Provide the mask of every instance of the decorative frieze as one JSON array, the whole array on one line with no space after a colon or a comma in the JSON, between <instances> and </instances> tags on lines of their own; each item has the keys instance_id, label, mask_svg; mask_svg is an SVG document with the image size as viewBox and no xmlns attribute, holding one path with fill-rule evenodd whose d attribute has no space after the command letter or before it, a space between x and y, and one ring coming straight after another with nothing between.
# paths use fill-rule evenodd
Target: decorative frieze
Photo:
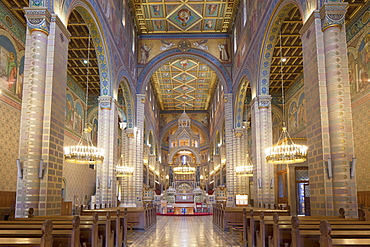
<instances>
[{"instance_id":1,"label":"decorative frieze","mask_svg":"<svg viewBox=\"0 0 370 247\"><path fill-rule=\"evenodd\" d=\"M39 31L43 32L48 35L49 35L50 31L50 27L51 15L47 8L45 7L37 7L39 8L31 7L25 7L24 10L25 10L25 14L27 21L27 25L30 31L31 32L35 31Z\"/></svg>"},{"instance_id":2,"label":"decorative frieze","mask_svg":"<svg viewBox=\"0 0 370 247\"><path fill-rule=\"evenodd\" d=\"M342 28L343 25L345 20L345 16L346 10L348 3L346 2L326 2L320 11L322 27L323 32L327 28L335 26Z\"/></svg>"}]
</instances>

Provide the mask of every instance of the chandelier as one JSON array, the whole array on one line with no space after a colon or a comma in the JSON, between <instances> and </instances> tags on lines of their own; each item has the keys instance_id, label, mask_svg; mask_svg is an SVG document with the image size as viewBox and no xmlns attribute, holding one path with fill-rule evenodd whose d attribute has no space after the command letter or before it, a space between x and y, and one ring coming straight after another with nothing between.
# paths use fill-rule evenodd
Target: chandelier
<instances>
[{"instance_id":1,"label":"chandelier","mask_svg":"<svg viewBox=\"0 0 370 247\"><path fill-rule=\"evenodd\" d=\"M279 137L277 144L270 147L265 150L266 156L266 162L270 164L284 164L301 163L305 161L307 157L307 151L308 147L304 145L298 145L293 142L288 132L284 120L283 122L282 132ZM283 64L282 50L281 31L280 27L280 61L281 69L280 67L282 90L282 101L283 115L283 119L285 119L285 108L284 87Z\"/></svg>"},{"instance_id":2,"label":"chandelier","mask_svg":"<svg viewBox=\"0 0 370 247\"><path fill-rule=\"evenodd\" d=\"M104 150L96 147L92 144L91 137L91 130L92 132L91 124L86 124L86 126L83 131L83 134L80 139L78 144L75 146L64 147L64 156L66 161L71 163L84 164L100 164L103 162L104 158ZM86 141L86 145L83 145L83 140L85 139Z\"/></svg>"},{"instance_id":3,"label":"chandelier","mask_svg":"<svg viewBox=\"0 0 370 247\"><path fill-rule=\"evenodd\" d=\"M250 160L249 157L248 153L246 161L247 165L239 166L235 168L236 175L241 176L243 176L248 177L253 176L253 165Z\"/></svg>"},{"instance_id":4,"label":"chandelier","mask_svg":"<svg viewBox=\"0 0 370 247\"><path fill-rule=\"evenodd\" d=\"M125 165L123 165L123 160L122 162L123 157L122 154L120 160L116 168L116 177L128 177L133 176L134 171L134 167L130 167Z\"/></svg>"},{"instance_id":5,"label":"chandelier","mask_svg":"<svg viewBox=\"0 0 370 247\"><path fill-rule=\"evenodd\" d=\"M181 165L173 168L173 172L176 174L191 174L195 173L196 169L195 167L192 167L188 165Z\"/></svg>"},{"instance_id":6,"label":"chandelier","mask_svg":"<svg viewBox=\"0 0 370 247\"><path fill-rule=\"evenodd\" d=\"M265 150L266 154L266 162L270 164L284 164L301 163L306 161L308 147L304 145L298 145L293 142L284 124L279 140L276 145L270 147Z\"/></svg>"},{"instance_id":7,"label":"chandelier","mask_svg":"<svg viewBox=\"0 0 370 247\"><path fill-rule=\"evenodd\" d=\"M182 161L180 165L173 168L173 172L176 174L191 174L195 173L196 169L195 167L190 166L188 162L187 161L187 155L181 155Z\"/></svg>"},{"instance_id":8,"label":"chandelier","mask_svg":"<svg viewBox=\"0 0 370 247\"><path fill-rule=\"evenodd\" d=\"M91 139L92 125L89 123L85 123L85 127L82 134L80 139L77 145L75 146L64 147L64 156L66 161L71 163L84 164L99 164L103 163L104 157L104 150L94 146ZM86 64L86 100L85 105L88 106L88 91L89 73L90 37L89 33L88 48L88 53L87 60L84 60L83 63ZM87 121L87 108L85 114L85 121ZM83 143L87 143L84 145Z\"/></svg>"}]
</instances>

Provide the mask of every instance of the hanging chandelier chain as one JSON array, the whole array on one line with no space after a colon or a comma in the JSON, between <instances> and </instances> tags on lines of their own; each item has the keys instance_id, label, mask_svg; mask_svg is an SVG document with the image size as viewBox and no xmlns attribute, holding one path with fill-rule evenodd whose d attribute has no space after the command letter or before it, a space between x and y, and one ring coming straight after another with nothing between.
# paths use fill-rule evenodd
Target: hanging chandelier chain
<instances>
[{"instance_id":1,"label":"hanging chandelier chain","mask_svg":"<svg viewBox=\"0 0 370 247\"><path fill-rule=\"evenodd\" d=\"M280 66L281 64L280 72L281 76L282 94L282 99L283 117L283 127L287 127L285 125L285 102L284 87L284 83L283 66L283 61L282 44L282 36L281 25L279 31L280 55Z\"/></svg>"},{"instance_id":2,"label":"hanging chandelier chain","mask_svg":"<svg viewBox=\"0 0 370 247\"><path fill-rule=\"evenodd\" d=\"M88 105L88 101L89 79L89 72L90 56L90 42L91 36L89 28L88 30L89 33L88 38L88 49L87 60L87 64L86 81L86 95L85 104L86 109L85 114L85 126L87 123L87 118L88 114L87 113Z\"/></svg>"}]
</instances>

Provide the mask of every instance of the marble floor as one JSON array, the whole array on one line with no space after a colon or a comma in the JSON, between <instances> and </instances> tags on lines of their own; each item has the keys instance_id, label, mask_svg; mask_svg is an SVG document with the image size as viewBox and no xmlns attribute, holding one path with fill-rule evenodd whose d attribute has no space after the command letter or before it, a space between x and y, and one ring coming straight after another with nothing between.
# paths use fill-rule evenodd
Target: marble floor
<instances>
[{"instance_id":1,"label":"marble floor","mask_svg":"<svg viewBox=\"0 0 370 247\"><path fill-rule=\"evenodd\" d=\"M236 235L232 237L229 232L225 232L223 231L212 223L212 216L157 216L157 223L153 226L145 231L136 231L130 236L128 236L128 246L131 247L218 247L237 247L242 246L237 242L238 236Z\"/></svg>"}]
</instances>

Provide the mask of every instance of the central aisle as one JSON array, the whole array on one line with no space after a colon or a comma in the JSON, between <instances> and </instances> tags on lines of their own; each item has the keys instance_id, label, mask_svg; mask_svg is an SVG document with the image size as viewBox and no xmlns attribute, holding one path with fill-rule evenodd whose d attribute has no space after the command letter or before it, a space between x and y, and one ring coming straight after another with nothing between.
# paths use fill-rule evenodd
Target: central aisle
<instances>
[{"instance_id":1,"label":"central aisle","mask_svg":"<svg viewBox=\"0 0 370 247\"><path fill-rule=\"evenodd\" d=\"M128 237L128 243L129 247L213 247L218 246L226 247L230 246L235 247L240 247L239 243L232 239L230 234L228 232L224 232L212 224L212 216L157 216L157 223L146 231L135 231L132 235Z\"/></svg>"}]
</instances>

